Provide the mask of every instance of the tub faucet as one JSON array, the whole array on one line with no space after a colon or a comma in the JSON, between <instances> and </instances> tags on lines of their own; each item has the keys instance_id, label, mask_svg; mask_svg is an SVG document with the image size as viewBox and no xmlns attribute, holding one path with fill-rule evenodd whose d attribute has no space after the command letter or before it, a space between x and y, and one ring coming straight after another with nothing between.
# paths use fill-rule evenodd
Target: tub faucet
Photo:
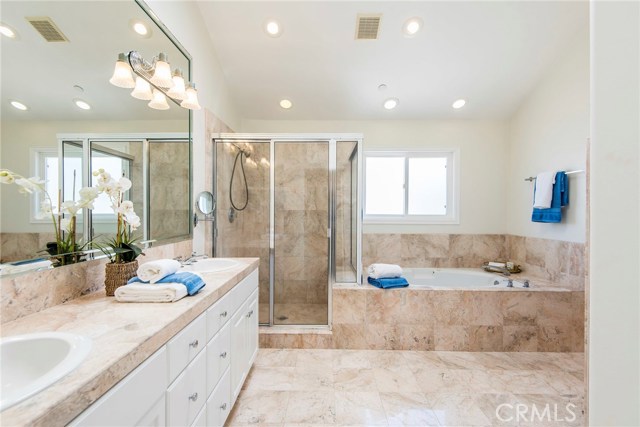
<instances>
[{"instance_id":1,"label":"tub faucet","mask_svg":"<svg viewBox=\"0 0 640 427\"><path fill-rule=\"evenodd\" d=\"M510 271L505 267L491 267L492 270L501 274L507 277L511 275Z\"/></svg>"}]
</instances>

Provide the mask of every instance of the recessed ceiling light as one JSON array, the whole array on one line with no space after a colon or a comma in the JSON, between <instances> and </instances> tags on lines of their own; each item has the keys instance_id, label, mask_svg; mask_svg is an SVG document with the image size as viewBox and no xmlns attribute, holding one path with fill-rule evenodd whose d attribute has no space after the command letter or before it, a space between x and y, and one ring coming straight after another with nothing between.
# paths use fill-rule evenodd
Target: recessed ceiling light
<instances>
[{"instance_id":1,"label":"recessed ceiling light","mask_svg":"<svg viewBox=\"0 0 640 427\"><path fill-rule=\"evenodd\" d=\"M292 103L290 100L286 99L282 99L279 103L280 107L284 109L289 109L292 107Z\"/></svg>"},{"instance_id":2,"label":"recessed ceiling light","mask_svg":"<svg viewBox=\"0 0 640 427\"><path fill-rule=\"evenodd\" d=\"M403 28L403 32L406 37L412 37L423 27L423 22L421 18L417 17L414 17L409 19L404 23Z\"/></svg>"},{"instance_id":3,"label":"recessed ceiling light","mask_svg":"<svg viewBox=\"0 0 640 427\"><path fill-rule=\"evenodd\" d=\"M13 107L19 110L24 111L28 110L28 107L24 104L18 101L13 100L9 102Z\"/></svg>"},{"instance_id":4,"label":"recessed ceiling light","mask_svg":"<svg viewBox=\"0 0 640 427\"><path fill-rule=\"evenodd\" d=\"M396 98L390 98L386 100L385 100L383 105L385 109L390 110L396 108L399 102L400 101Z\"/></svg>"},{"instance_id":5,"label":"recessed ceiling light","mask_svg":"<svg viewBox=\"0 0 640 427\"><path fill-rule=\"evenodd\" d=\"M5 24L0 24L0 34L1 34L9 38L16 38L16 33L12 28Z\"/></svg>"},{"instance_id":6,"label":"recessed ceiling light","mask_svg":"<svg viewBox=\"0 0 640 427\"><path fill-rule=\"evenodd\" d=\"M282 28L278 21L271 19L265 22L264 28L267 34L272 37L279 37L282 33Z\"/></svg>"},{"instance_id":7,"label":"recessed ceiling light","mask_svg":"<svg viewBox=\"0 0 640 427\"><path fill-rule=\"evenodd\" d=\"M81 99L77 98L76 97L73 101L76 106L81 109L86 110L90 110L91 108L91 106L85 101Z\"/></svg>"},{"instance_id":8,"label":"recessed ceiling light","mask_svg":"<svg viewBox=\"0 0 640 427\"><path fill-rule=\"evenodd\" d=\"M131 27L135 33L144 38L148 38L150 37L152 32L150 28L144 23L138 20L132 19L130 22Z\"/></svg>"},{"instance_id":9,"label":"recessed ceiling light","mask_svg":"<svg viewBox=\"0 0 640 427\"><path fill-rule=\"evenodd\" d=\"M462 99L457 99L452 105L453 108L455 109L459 109L463 107L466 103L466 100Z\"/></svg>"}]
</instances>

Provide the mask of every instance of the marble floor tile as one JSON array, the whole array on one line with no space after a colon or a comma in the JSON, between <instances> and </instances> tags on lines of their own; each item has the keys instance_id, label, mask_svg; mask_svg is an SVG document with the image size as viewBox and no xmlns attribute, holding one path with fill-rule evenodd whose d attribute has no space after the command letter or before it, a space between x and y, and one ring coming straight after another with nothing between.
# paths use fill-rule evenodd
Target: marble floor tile
<instances>
[{"instance_id":1,"label":"marble floor tile","mask_svg":"<svg viewBox=\"0 0 640 427\"><path fill-rule=\"evenodd\" d=\"M487 426L491 425L491 421L487 418L476 401L474 396L457 393L425 393L425 397L428 407L434 412L441 426Z\"/></svg>"},{"instance_id":2,"label":"marble floor tile","mask_svg":"<svg viewBox=\"0 0 640 427\"><path fill-rule=\"evenodd\" d=\"M389 393L381 392L380 396L387 418L388 426L437 426L441 425L434 411L429 404L423 393L410 393L406 392L400 393L395 392Z\"/></svg>"},{"instance_id":3,"label":"marble floor tile","mask_svg":"<svg viewBox=\"0 0 640 427\"><path fill-rule=\"evenodd\" d=\"M259 354L227 423L230 427L250 426L277 427L410 425L419 426L538 426L542 427L577 426L584 424L583 354L539 353L488 353L424 351L350 350L294 350L260 349ZM516 419L516 405L528 411Z\"/></svg>"},{"instance_id":4,"label":"marble floor tile","mask_svg":"<svg viewBox=\"0 0 640 427\"><path fill-rule=\"evenodd\" d=\"M352 392L335 392L336 404L336 423L339 425L352 426L387 426L388 424L386 415L378 392L366 391L356 391Z\"/></svg>"},{"instance_id":5,"label":"marble floor tile","mask_svg":"<svg viewBox=\"0 0 640 427\"><path fill-rule=\"evenodd\" d=\"M336 422L336 408L335 395L334 391L298 391L290 395L286 411L285 419L285 423L314 424L327 424L334 425Z\"/></svg>"}]
</instances>

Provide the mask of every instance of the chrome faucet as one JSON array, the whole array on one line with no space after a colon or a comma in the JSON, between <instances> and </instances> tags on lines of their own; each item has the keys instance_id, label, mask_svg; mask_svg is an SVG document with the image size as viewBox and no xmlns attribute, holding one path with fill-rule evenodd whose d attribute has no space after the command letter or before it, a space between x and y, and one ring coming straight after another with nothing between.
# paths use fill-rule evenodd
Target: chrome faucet
<instances>
[{"instance_id":1,"label":"chrome faucet","mask_svg":"<svg viewBox=\"0 0 640 427\"><path fill-rule=\"evenodd\" d=\"M509 270L505 267L493 267L492 265L491 269L496 272L500 273L506 277L510 276L511 274Z\"/></svg>"},{"instance_id":2,"label":"chrome faucet","mask_svg":"<svg viewBox=\"0 0 640 427\"><path fill-rule=\"evenodd\" d=\"M182 264L183 265L190 265L196 262L199 258L206 259L208 256L205 254L198 254L194 251L189 258L183 260L179 260Z\"/></svg>"}]
</instances>

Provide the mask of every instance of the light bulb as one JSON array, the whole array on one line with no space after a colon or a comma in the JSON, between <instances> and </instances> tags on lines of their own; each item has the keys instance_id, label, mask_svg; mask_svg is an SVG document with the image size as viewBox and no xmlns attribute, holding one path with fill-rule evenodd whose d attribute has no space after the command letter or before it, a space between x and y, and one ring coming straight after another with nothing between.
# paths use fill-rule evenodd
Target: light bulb
<instances>
[{"instance_id":1,"label":"light bulb","mask_svg":"<svg viewBox=\"0 0 640 427\"><path fill-rule=\"evenodd\" d=\"M406 37L411 37L415 36L422 27L423 23L422 19L418 17L414 17L406 21L403 27L403 32Z\"/></svg>"},{"instance_id":2,"label":"light bulb","mask_svg":"<svg viewBox=\"0 0 640 427\"><path fill-rule=\"evenodd\" d=\"M173 75L172 79L173 81L173 85L166 94L174 99L181 100L185 100L187 97L185 86L185 82L182 73L181 69L175 69Z\"/></svg>"},{"instance_id":3,"label":"light bulb","mask_svg":"<svg viewBox=\"0 0 640 427\"><path fill-rule=\"evenodd\" d=\"M152 100L153 96L150 84L143 78L137 75L135 83L135 87L131 94L132 97L142 100Z\"/></svg>"},{"instance_id":4,"label":"light bulb","mask_svg":"<svg viewBox=\"0 0 640 427\"><path fill-rule=\"evenodd\" d=\"M113 74L109 81L109 82L115 86L123 88L134 88L135 84L132 75L132 71L130 66L124 53L120 53L117 60Z\"/></svg>"},{"instance_id":5,"label":"light bulb","mask_svg":"<svg viewBox=\"0 0 640 427\"><path fill-rule=\"evenodd\" d=\"M385 109L390 110L396 108L399 102L398 99L394 98L390 98L386 100L385 101L383 105Z\"/></svg>"},{"instance_id":6,"label":"light bulb","mask_svg":"<svg viewBox=\"0 0 640 427\"><path fill-rule=\"evenodd\" d=\"M463 107L466 103L466 100L462 99L457 99L452 105L453 108L455 109L459 109Z\"/></svg>"},{"instance_id":7,"label":"light bulb","mask_svg":"<svg viewBox=\"0 0 640 427\"><path fill-rule=\"evenodd\" d=\"M157 86L165 88L170 88L173 84L170 66L167 57L164 53L160 53L156 62L155 63L155 70L150 82Z\"/></svg>"},{"instance_id":8,"label":"light bulb","mask_svg":"<svg viewBox=\"0 0 640 427\"><path fill-rule=\"evenodd\" d=\"M157 89L153 89L153 98L148 104L149 107L154 109L161 110L165 110L170 109L165 96L161 91Z\"/></svg>"},{"instance_id":9,"label":"light bulb","mask_svg":"<svg viewBox=\"0 0 640 427\"><path fill-rule=\"evenodd\" d=\"M28 110L28 107L24 104L23 103L18 101L13 100L9 102L13 107L19 110L24 111Z\"/></svg>"},{"instance_id":10,"label":"light bulb","mask_svg":"<svg viewBox=\"0 0 640 427\"><path fill-rule=\"evenodd\" d=\"M292 103L290 100L286 99L282 99L279 104L281 108L285 109L289 109L292 108Z\"/></svg>"},{"instance_id":11,"label":"light bulb","mask_svg":"<svg viewBox=\"0 0 640 427\"><path fill-rule=\"evenodd\" d=\"M73 99L74 104L79 108L83 110L90 110L91 108L90 104L83 100L78 98L74 98L76 99Z\"/></svg>"},{"instance_id":12,"label":"light bulb","mask_svg":"<svg viewBox=\"0 0 640 427\"><path fill-rule=\"evenodd\" d=\"M194 84L190 83L187 85L186 92L187 98L181 102L181 106L188 109L197 110L201 109L201 105L200 107L197 96L197 91Z\"/></svg>"}]
</instances>

